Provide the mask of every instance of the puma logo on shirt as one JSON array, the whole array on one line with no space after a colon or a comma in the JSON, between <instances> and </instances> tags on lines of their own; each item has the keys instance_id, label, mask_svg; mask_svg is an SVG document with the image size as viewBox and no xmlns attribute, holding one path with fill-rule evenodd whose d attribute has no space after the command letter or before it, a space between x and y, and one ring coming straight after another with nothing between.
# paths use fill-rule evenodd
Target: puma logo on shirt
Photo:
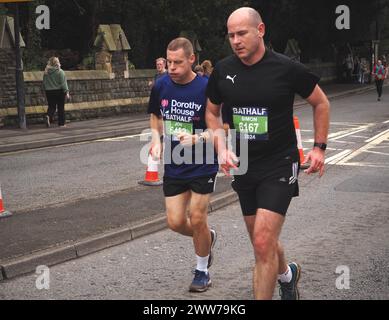
<instances>
[{"instance_id":1,"label":"puma logo on shirt","mask_svg":"<svg viewBox=\"0 0 389 320\"><path fill-rule=\"evenodd\" d=\"M229 75L227 75L226 78L227 80L231 80L234 85L235 82L234 81L236 76L238 75L234 75L234 77L232 77Z\"/></svg>"}]
</instances>

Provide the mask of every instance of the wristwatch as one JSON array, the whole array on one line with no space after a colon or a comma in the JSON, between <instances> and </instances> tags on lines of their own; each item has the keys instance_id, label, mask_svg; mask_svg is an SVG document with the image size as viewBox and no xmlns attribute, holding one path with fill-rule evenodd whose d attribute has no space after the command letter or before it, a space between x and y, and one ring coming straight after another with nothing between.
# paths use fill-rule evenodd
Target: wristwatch
<instances>
[{"instance_id":1,"label":"wristwatch","mask_svg":"<svg viewBox=\"0 0 389 320\"><path fill-rule=\"evenodd\" d=\"M204 143L206 139L205 138L202 134L199 134L198 136L198 140L200 143Z\"/></svg>"},{"instance_id":2,"label":"wristwatch","mask_svg":"<svg viewBox=\"0 0 389 320\"><path fill-rule=\"evenodd\" d=\"M322 143L314 142L314 147L317 147L324 151L326 150L327 146L327 144L326 143Z\"/></svg>"}]
</instances>

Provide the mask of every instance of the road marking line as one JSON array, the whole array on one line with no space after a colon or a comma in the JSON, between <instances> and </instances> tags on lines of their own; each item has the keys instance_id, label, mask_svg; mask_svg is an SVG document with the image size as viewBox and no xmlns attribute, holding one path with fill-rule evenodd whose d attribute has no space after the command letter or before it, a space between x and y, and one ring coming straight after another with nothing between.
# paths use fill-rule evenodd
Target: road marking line
<instances>
[{"instance_id":1,"label":"road marking line","mask_svg":"<svg viewBox=\"0 0 389 320\"><path fill-rule=\"evenodd\" d=\"M347 149L333 156L328 158L325 160L325 164L327 164L332 165L337 163L337 161L338 161L350 154L352 151L351 149Z\"/></svg>"},{"instance_id":2,"label":"road marking line","mask_svg":"<svg viewBox=\"0 0 389 320\"><path fill-rule=\"evenodd\" d=\"M336 125L347 126L351 126L355 127L356 126L366 125L369 123L355 123L339 122L331 122L331 125Z\"/></svg>"},{"instance_id":3,"label":"road marking line","mask_svg":"<svg viewBox=\"0 0 389 320\"><path fill-rule=\"evenodd\" d=\"M380 155L389 156L389 153L385 153L376 151L365 151L365 153L370 153Z\"/></svg>"},{"instance_id":4,"label":"road marking line","mask_svg":"<svg viewBox=\"0 0 389 320\"><path fill-rule=\"evenodd\" d=\"M382 123L385 124L389 123L389 120L388 120L384 122Z\"/></svg>"},{"instance_id":5,"label":"road marking line","mask_svg":"<svg viewBox=\"0 0 389 320\"><path fill-rule=\"evenodd\" d=\"M355 144L356 142L349 141L335 140L331 142L335 143L348 144Z\"/></svg>"},{"instance_id":6,"label":"road marking line","mask_svg":"<svg viewBox=\"0 0 389 320\"><path fill-rule=\"evenodd\" d=\"M344 166L351 166L364 167L381 168L389 168L389 166L374 164L375 163L359 162L350 162L346 163L342 163L341 165ZM338 165L340 165L338 162L337 166Z\"/></svg>"},{"instance_id":7,"label":"road marking line","mask_svg":"<svg viewBox=\"0 0 389 320\"><path fill-rule=\"evenodd\" d=\"M120 141L124 141L132 138L144 136L151 135L151 133L144 133L142 134L132 135L124 136L113 138L109 138L96 140L96 141L101 142L105 142Z\"/></svg>"},{"instance_id":8,"label":"road marking line","mask_svg":"<svg viewBox=\"0 0 389 320\"><path fill-rule=\"evenodd\" d=\"M364 142L368 142L367 143L371 142L376 139L384 135L389 132L389 129L388 129L384 131L369 139Z\"/></svg>"},{"instance_id":9,"label":"road marking line","mask_svg":"<svg viewBox=\"0 0 389 320\"><path fill-rule=\"evenodd\" d=\"M367 130L368 128L372 126L372 125L368 126L365 126L365 127L358 130L349 130L352 132L345 133L345 134L334 137L331 137L329 136L330 141L331 140L335 140L343 138L348 136L353 135L360 132Z\"/></svg>"},{"instance_id":10,"label":"road marking line","mask_svg":"<svg viewBox=\"0 0 389 320\"><path fill-rule=\"evenodd\" d=\"M332 133L329 134L328 137L330 139L340 138L342 136L351 134L356 133L361 131L358 130L364 130L371 126L373 126L376 124L370 123L366 124L356 126L358 127L353 127L348 129L339 131ZM333 124L332 122L331 125Z\"/></svg>"},{"instance_id":11,"label":"road marking line","mask_svg":"<svg viewBox=\"0 0 389 320\"><path fill-rule=\"evenodd\" d=\"M331 151L329 150L334 151L342 151L343 149L334 148L328 147L327 148L326 150Z\"/></svg>"},{"instance_id":12,"label":"road marking line","mask_svg":"<svg viewBox=\"0 0 389 320\"><path fill-rule=\"evenodd\" d=\"M389 139L389 129L382 133L377 135L371 139L369 139L370 141L365 145L344 158L339 162L336 164L341 165L342 165L366 151L378 145L382 142L388 139Z\"/></svg>"}]
</instances>

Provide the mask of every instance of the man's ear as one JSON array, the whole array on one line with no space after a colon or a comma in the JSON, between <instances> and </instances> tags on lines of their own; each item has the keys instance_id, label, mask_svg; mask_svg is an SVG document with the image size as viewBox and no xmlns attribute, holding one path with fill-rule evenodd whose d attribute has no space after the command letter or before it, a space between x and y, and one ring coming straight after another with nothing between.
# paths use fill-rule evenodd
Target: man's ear
<instances>
[{"instance_id":1,"label":"man's ear","mask_svg":"<svg viewBox=\"0 0 389 320\"><path fill-rule=\"evenodd\" d=\"M265 35L265 25L262 21L258 26L257 28L259 32L259 35L262 39Z\"/></svg>"},{"instance_id":2,"label":"man's ear","mask_svg":"<svg viewBox=\"0 0 389 320\"><path fill-rule=\"evenodd\" d=\"M193 65L196 59L196 58L195 54L191 54L189 58L190 63Z\"/></svg>"}]
</instances>

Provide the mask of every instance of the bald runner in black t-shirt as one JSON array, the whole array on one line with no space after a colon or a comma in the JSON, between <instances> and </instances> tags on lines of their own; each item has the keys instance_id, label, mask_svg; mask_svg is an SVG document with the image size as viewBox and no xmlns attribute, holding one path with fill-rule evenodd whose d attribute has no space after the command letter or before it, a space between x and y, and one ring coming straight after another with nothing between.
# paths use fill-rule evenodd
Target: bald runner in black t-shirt
<instances>
[{"instance_id":1,"label":"bald runner in black t-shirt","mask_svg":"<svg viewBox=\"0 0 389 320\"><path fill-rule=\"evenodd\" d=\"M231 186L238 194L244 218L254 249L256 263L253 278L255 299L271 299L278 278L281 288L281 299L294 300L299 298L297 286L301 268L297 263L286 263L279 237L291 199L298 194L298 183L299 159L293 117L294 94L299 94L312 105L314 113L314 147L306 156L311 165L305 172L309 174L317 172L322 176L324 172L324 151L326 146L329 123L329 102L318 85L319 77L312 73L302 64L295 62L284 56L266 49L264 43L265 27L258 12L250 8L240 8L231 14L227 23L229 40L235 55L220 61L216 66L210 78L207 89L208 100L206 114L208 128L213 130L220 163L224 172L228 175L230 170L237 168L236 164L247 166L247 173L235 175ZM232 129L236 130L237 141L235 153L227 148L221 124L221 105ZM248 144L247 152L239 152L243 141Z\"/></svg>"}]
</instances>

